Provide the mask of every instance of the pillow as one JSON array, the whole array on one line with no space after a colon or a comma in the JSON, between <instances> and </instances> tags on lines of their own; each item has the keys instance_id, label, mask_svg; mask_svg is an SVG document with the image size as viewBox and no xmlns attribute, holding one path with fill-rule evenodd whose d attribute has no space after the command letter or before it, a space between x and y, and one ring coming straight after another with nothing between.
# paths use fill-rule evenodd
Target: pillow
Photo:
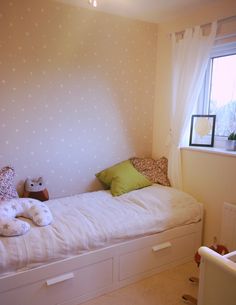
<instances>
[{"instance_id":1,"label":"pillow","mask_svg":"<svg viewBox=\"0 0 236 305\"><path fill-rule=\"evenodd\" d=\"M30 229L30 224L16 217L21 217L32 219L35 224L39 226L45 226L49 225L52 221L52 215L48 207L42 202L35 199L27 198L14 198L16 199L4 200L0 205L0 235L5 236L16 236L24 234Z\"/></svg>"},{"instance_id":2,"label":"pillow","mask_svg":"<svg viewBox=\"0 0 236 305\"><path fill-rule=\"evenodd\" d=\"M7 167L2 168L0 171L0 201L19 197L14 184L14 177L15 173L13 168L7 166Z\"/></svg>"},{"instance_id":3,"label":"pillow","mask_svg":"<svg viewBox=\"0 0 236 305\"><path fill-rule=\"evenodd\" d=\"M110 188L113 196L118 196L127 192L149 186L152 184L149 180L136 170L129 160L126 160L102 171L96 174L96 176L106 187Z\"/></svg>"},{"instance_id":4,"label":"pillow","mask_svg":"<svg viewBox=\"0 0 236 305\"><path fill-rule=\"evenodd\" d=\"M146 177L153 183L157 183L166 186L171 186L170 182L168 178L168 162L167 158L163 157L157 160L155 160L151 158L140 158L134 157L136 158L131 158L130 160L133 165L137 170L138 171Z\"/></svg>"}]
</instances>

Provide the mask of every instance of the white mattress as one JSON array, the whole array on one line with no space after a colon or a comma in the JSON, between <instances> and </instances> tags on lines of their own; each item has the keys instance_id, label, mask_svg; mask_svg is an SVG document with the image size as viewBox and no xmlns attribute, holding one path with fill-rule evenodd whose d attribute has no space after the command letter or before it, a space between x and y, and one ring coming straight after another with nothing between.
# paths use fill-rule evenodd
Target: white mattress
<instances>
[{"instance_id":1,"label":"white mattress","mask_svg":"<svg viewBox=\"0 0 236 305\"><path fill-rule=\"evenodd\" d=\"M54 219L52 224L46 227L40 227L34 226L32 222L28 220L31 225L30 231L26 235L15 237L1 237L0 242L0 273L4 273L33 267L39 264L56 260L79 254L83 252L104 247L116 243L128 240L133 238L155 233L178 226L200 221L201 215L201 206L194 198L187 194L176 190L173 188L154 185L117 197L112 197L109 191L100 191L81 194L74 196L51 200L46 202L52 213Z\"/></svg>"}]
</instances>

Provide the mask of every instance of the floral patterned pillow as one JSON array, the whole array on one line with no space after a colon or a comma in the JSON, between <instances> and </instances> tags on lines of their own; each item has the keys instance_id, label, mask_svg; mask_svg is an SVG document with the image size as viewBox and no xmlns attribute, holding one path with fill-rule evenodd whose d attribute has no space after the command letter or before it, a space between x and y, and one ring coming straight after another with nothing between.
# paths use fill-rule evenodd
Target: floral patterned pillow
<instances>
[{"instance_id":1,"label":"floral patterned pillow","mask_svg":"<svg viewBox=\"0 0 236 305\"><path fill-rule=\"evenodd\" d=\"M14 184L14 177L15 173L13 168L6 166L8 167L3 167L0 171L0 201L19 197Z\"/></svg>"},{"instance_id":2,"label":"floral patterned pillow","mask_svg":"<svg viewBox=\"0 0 236 305\"><path fill-rule=\"evenodd\" d=\"M170 182L168 178L168 162L167 158L163 157L157 160L155 160L151 158L139 158L135 157L130 159L130 160L132 164L136 169L138 171L145 176L153 183L157 183L166 186L171 186Z\"/></svg>"}]
</instances>

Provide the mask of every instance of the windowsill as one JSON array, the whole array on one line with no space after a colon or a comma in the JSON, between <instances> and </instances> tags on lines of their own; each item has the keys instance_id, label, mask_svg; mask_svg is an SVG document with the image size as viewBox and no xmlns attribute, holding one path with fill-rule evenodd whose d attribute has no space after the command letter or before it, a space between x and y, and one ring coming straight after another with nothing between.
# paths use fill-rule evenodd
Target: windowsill
<instances>
[{"instance_id":1,"label":"windowsill","mask_svg":"<svg viewBox=\"0 0 236 305\"><path fill-rule=\"evenodd\" d=\"M203 147L189 146L180 147L182 148L180 149L183 150L196 151L209 153L221 155L233 157L236 157L236 151L228 151L224 148L208 147Z\"/></svg>"}]
</instances>

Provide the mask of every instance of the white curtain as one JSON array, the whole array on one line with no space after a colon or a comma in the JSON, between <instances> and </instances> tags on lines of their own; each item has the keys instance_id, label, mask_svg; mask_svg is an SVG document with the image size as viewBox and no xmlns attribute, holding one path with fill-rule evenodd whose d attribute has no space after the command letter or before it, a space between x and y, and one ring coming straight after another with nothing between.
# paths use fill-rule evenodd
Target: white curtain
<instances>
[{"instance_id":1,"label":"white curtain","mask_svg":"<svg viewBox=\"0 0 236 305\"><path fill-rule=\"evenodd\" d=\"M186 29L183 34L183 37L179 40L176 34L172 34L172 93L171 116L170 142L168 162L168 173L172 186L182 189L182 172L180 146L184 144L183 142L187 131L189 135L189 125L191 117L197 104L197 102L204 80L210 52L214 43L217 27L217 23L215 22L211 24L210 35L204 35L202 28L198 25L192 29Z\"/></svg>"}]
</instances>

